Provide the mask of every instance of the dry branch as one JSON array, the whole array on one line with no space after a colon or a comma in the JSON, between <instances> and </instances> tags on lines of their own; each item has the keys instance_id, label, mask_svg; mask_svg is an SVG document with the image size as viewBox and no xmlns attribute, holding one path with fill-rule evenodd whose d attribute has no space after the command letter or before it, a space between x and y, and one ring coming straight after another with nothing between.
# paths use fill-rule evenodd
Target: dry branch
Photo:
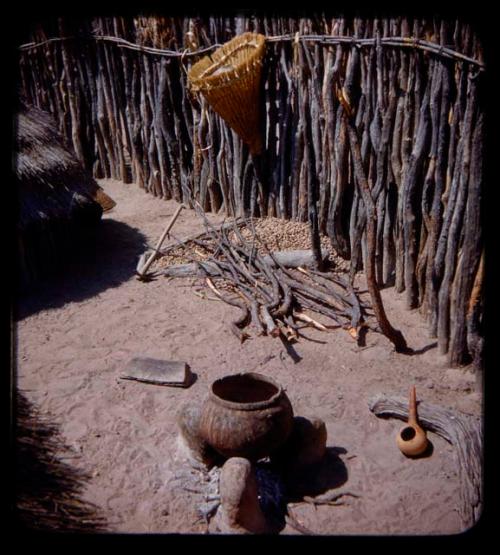
<instances>
[{"instance_id":1,"label":"dry branch","mask_svg":"<svg viewBox=\"0 0 500 555\"><path fill-rule=\"evenodd\" d=\"M159 250L165 239L169 233L184 206L182 205L178 206L164 230L155 247L154 251L149 258L144 264L138 271L139 278L143 278L151 265L159 253Z\"/></svg>"},{"instance_id":2,"label":"dry branch","mask_svg":"<svg viewBox=\"0 0 500 555\"><path fill-rule=\"evenodd\" d=\"M192 261L188 264L173 265L161 271L163 275L174 277L198 276L206 278L206 283L219 299L242 310L242 318L232 324L232 331L242 340L248 338L240 332L249 322L258 335L266 334L277 338L282 334L290 340L298 337L296 320L302 320L322 331L330 329L302 312L307 309L332 318L336 323L348 329L353 321L359 324L362 319L360 302L350 284L327 273L309 272L302 267L308 263L314 266L315 258L311 250L271 252L262 238L257 233L251 219L245 223L251 237L245 238L235 223L231 229L227 224L218 229L211 224L195 201L195 209L204 221L206 228L205 240L193 239L189 242L178 242L178 246L184 247L184 256ZM190 243L203 248L203 260L197 260L189 252ZM235 293L236 298L221 293L221 287ZM299 266L300 273L292 274L289 266ZM230 238L229 231L234 232Z\"/></svg>"},{"instance_id":3,"label":"dry branch","mask_svg":"<svg viewBox=\"0 0 500 555\"><path fill-rule=\"evenodd\" d=\"M322 331L328 331L328 328L307 315L297 311L295 311L294 315L296 319L301 320L310 324L317 329L321 330Z\"/></svg>"},{"instance_id":4,"label":"dry branch","mask_svg":"<svg viewBox=\"0 0 500 555\"><path fill-rule=\"evenodd\" d=\"M367 284L371 296L373 309L376 315L379 324L382 331L395 346L396 351L401 352L408 352L408 347L405 339L402 333L398 330L392 327L386 315L383 305L381 296L376 282L375 267L376 233L377 218L372 194L363 167L358 138L356 129L351 117L346 114L349 140L356 179L363 201L366 213L367 251L366 265L365 269Z\"/></svg>"}]
</instances>

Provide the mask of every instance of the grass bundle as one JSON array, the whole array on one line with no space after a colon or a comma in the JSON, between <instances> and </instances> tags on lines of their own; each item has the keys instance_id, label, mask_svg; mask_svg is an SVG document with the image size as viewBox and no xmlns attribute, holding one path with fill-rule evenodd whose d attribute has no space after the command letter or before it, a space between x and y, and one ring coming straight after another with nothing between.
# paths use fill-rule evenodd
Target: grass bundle
<instances>
[{"instance_id":1,"label":"grass bundle","mask_svg":"<svg viewBox=\"0 0 500 555\"><path fill-rule=\"evenodd\" d=\"M17 223L18 257L21 283L27 284L50 272L59 260L63 260L73 247L72 242L79 232L85 229L94 229L102 214L103 208L96 199L99 187L89 172L85 170L72 151L64 144L50 115L38 108L25 106L17 116L16 133L14 139L14 185L16 189L18 204Z\"/></svg>"}]
</instances>

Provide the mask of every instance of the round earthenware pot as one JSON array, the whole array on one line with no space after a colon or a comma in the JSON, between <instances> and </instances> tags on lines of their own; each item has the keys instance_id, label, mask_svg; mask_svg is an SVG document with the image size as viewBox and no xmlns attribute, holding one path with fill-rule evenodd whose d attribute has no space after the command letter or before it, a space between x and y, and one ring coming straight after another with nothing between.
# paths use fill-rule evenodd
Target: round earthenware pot
<instances>
[{"instance_id":1,"label":"round earthenware pot","mask_svg":"<svg viewBox=\"0 0 500 555\"><path fill-rule=\"evenodd\" d=\"M255 461L268 456L288 439L293 425L293 410L290 402L282 387L269 377L254 373L242 373L224 377L215 381L211 386L209 395L203 406L200 422L200 434L212 448L226 457L244 457Z\"/></svg>"}]
</instances>

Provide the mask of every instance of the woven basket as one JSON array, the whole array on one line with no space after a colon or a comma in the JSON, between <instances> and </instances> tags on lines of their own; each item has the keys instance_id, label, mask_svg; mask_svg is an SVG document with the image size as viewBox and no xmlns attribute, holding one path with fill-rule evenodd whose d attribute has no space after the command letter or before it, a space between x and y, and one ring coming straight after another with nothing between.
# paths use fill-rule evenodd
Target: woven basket
<instances>
[{"instance_id":1,"label":"woven basket","mask_svg":"<svg viewBox=\"0 0 500 555\"><path fill-rule=\"evenodd\" d=\"M196 63L190 70L188 76L189 85L192 91L202 93L210 105L249 146L251 152L258 155L262 150L262 141L259 122L260 118L259 102L261 69L265 48L265 39L264 35L247 32L236 37L217 50L210 56L206 56Z\"/></svg>"}]
</instances>

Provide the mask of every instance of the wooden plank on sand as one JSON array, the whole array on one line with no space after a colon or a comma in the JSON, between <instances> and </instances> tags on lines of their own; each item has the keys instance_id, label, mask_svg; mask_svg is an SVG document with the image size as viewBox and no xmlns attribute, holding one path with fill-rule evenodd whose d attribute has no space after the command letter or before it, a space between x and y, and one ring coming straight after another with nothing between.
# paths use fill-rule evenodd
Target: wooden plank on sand
<instances>
[{"instance_id":1,"label":"wooden plank on sand","mask_svg":"<svg viewBox=\"0 0 500 555\"><path fill-rule=\"evenodd\" d=\"M159 385L164 385L182 387L189 387L193 382L193 375L190 371L187 363L179 361L173 361L157 359L146 357L133 357L127 364L120 378L139 381Z\"/></svg>"}]
</instances>

